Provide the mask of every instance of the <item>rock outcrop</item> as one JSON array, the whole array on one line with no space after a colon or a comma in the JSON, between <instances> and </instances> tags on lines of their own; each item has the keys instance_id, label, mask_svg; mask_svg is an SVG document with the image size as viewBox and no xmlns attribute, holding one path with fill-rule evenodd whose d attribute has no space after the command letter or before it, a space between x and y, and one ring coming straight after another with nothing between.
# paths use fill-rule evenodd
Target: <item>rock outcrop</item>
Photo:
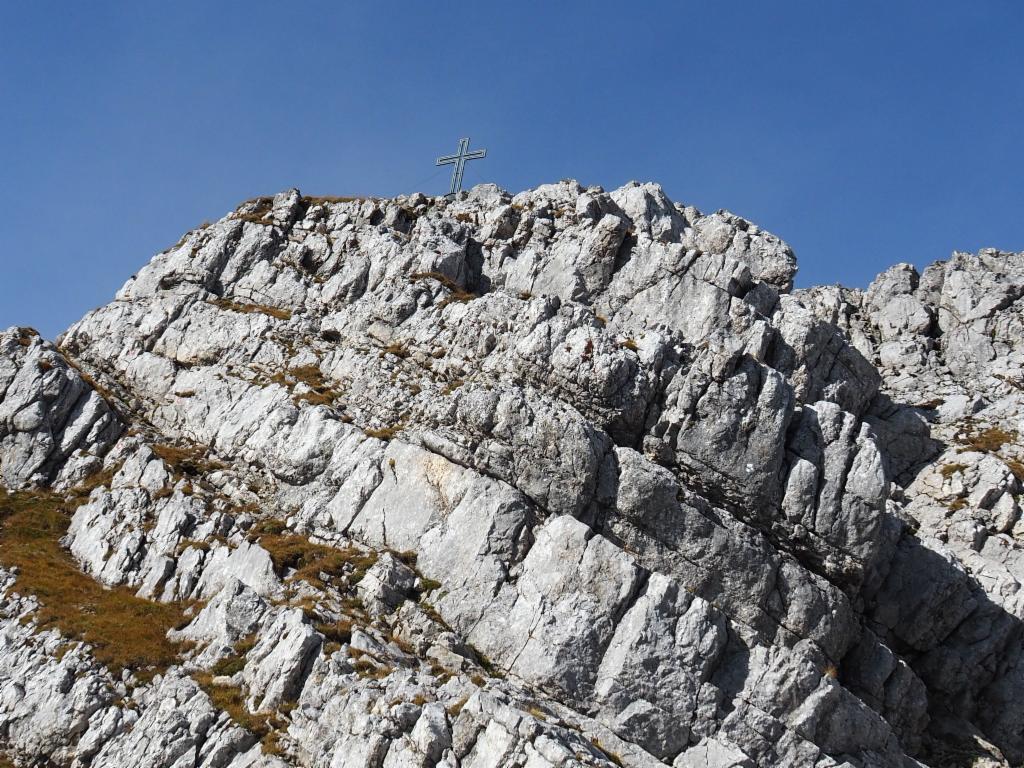
<instances>
[{"instance_id":1,"label":"rock outcrop","mask_svg":"<svg viewBox=\"0 0 1024 768\"><path fill-rule=\"evenodd\" d=\"M51 345L18 328L0 334L0 504L0 564L6 576L0 608L0 744L18 764L201 766L638 766L894 766L1019 763L1024 757L1022 442L1024 394L1024 255L983 251L917 270L902 264L880 275L866 292L833 287L792 291L796 259L781 240L727 211L708 215L670 201L656 184L632 184L611 192L563 181L513 196L486 184L451 200L414 195L391 200L306 198L294 190L249 202L158 255L116 294ZM52 606L54 585L18 560L31 545L34 504L68 515L44 530L66 573L161 607L160 647L118 655L118 634Z\"/></svg>"}]
</instances>

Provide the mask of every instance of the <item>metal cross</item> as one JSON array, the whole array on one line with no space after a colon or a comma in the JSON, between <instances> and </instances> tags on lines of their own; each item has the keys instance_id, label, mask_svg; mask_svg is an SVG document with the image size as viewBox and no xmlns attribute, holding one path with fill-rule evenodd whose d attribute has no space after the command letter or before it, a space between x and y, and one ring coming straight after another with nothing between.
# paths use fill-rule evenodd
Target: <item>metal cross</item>
<instances>
[{"instance_id":1,"label":"metal cross","mask_svg":"<svg viewBox=\"0 0 1024 768\"><path fill-rule=\"evenodd\" d=\"M485 158L486 154L486 149L477 150L468 152L470 137L460 139L457 154L444 156L437 159L436 164L438 166L449 164L454 164L449 195L454 195L462 189L462 182L465 164L469 160Z\"/></svg>"}]
</instances>

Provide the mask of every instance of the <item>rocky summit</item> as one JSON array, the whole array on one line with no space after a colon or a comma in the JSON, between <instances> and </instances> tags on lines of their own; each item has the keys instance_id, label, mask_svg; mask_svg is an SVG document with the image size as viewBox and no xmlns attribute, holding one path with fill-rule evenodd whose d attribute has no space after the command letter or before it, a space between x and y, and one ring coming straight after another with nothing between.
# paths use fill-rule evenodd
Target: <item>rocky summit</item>
<instances>
[{"instance_id":1,"label":"rocky summit","mask_svg":"<svg viewBox=\"0 0 1024 768\"><path fill-rule=\"evenodd\" d=\"M111 303L90 313L52 343L26 327L0 332L0 745L11 765L95 767L538 768L585 766L632 768L1006 766L1024 762L1024 519L1024 253L958 253L921 271L899 263L862 291L833 286L793 291L796 258L785 242L736 215L672 203L657 185L633 183L611 192L567 181L512 195L486 184L451 199L415 195L392 199L306 198L295 190L247 202L220 220L190 232L130 278Z\"/></svg>"}]
</instances>

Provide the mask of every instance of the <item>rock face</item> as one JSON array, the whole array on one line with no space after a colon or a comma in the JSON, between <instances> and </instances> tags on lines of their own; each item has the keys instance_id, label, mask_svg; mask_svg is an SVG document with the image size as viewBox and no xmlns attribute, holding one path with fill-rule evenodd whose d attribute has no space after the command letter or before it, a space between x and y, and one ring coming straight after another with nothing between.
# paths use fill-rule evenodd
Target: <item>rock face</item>
<instances>
[{"instance_id":1,"label":"rock face","mask_svg":"<svg viewBox=\"0 0 1024 768\"><path fill-rule=\"evenodd\" d=\"M155 257L107 305L87 315L52 346L19 328L0 334L0 479L21 503L39 493L64 494L70 519L60 541L82 577L181 608L186 621L167 630L179 653L172 663L112 669L89 650L104 638L42 619L47 600L8 570L0 610L0 744L18 764L201 766L648 766L894 766L1019 763L1024 757L1024 529L1018 501L1024 476L1024 255L982 251L917 270L900 264L862 291L830 287L792 292L796 258L782 241L727 211L708 215L670 201L656 184L631 184L610 193L564 182L513 195L485 185L450 200L415 195L391 200L305 198L295 190L250 202Z\"/></svg>"}]
</instances>

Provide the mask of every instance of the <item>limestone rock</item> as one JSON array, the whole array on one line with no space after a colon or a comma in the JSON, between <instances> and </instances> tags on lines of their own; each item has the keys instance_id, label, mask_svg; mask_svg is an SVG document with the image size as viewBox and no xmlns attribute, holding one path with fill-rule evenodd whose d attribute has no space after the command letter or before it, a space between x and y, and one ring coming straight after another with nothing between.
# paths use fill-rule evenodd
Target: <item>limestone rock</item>
<instances>
[{"instance_id":1,"label":"limestone rock","mask_svg":"<svg viewBox=\"0 0 1024 768\"><path fill-rule=\"evenodd\" d=\"M58 627L37 628L40 607L4 569L0 609L0 746L21 764L408 768L526 766L909 768L977 757L1004 766L1024 760L1024 528L1020 498L1024 484L1024 255L986 250L929 266L895 265L863 291L835 286L792 291L796 259L785 242L736 215L673 203L658 185L633 183L611 192L566 181L511 195L490 184L448 198L342 199L303 197L296 189L253 200L159 254L124 285L113 302L90 313L51 345L24 328L0 332L0 484L22 502L41 492L70 506L60 541L85 578L180 606L184 620L168 631L180 654L168 668L114 674Z\"/></svg>"}]
</instances>

